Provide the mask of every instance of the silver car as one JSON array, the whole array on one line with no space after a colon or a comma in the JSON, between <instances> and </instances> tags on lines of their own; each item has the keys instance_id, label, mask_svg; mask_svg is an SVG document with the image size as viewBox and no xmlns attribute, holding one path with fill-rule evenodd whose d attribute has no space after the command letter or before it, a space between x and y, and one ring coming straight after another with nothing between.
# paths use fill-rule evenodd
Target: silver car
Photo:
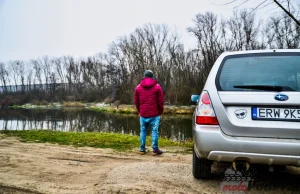
<instances>
[{"instance_id":1,"label":"silver car","mask_svg":"<svg viewBox=\"0 0 300 194\"><path fill-rule=\"evenodd\" d=\"M191 100L197 103L193 118L193 136L194 142L193 165L193 174L195 178L201 179L208 178L211 173L211 165L213 161L224 162L233 162L235 168L242 166L246 168L252 164L263 164L273 166L300 166L300 50L270 50L227 52L223 53L216 61L211 70L201 95L191 95Z\"/></svg>"}]
</instances>

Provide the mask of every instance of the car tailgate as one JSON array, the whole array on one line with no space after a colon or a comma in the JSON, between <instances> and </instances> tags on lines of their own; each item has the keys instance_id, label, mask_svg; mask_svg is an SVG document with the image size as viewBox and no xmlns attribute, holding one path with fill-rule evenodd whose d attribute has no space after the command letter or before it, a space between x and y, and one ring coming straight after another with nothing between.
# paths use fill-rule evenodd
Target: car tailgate
<instances>
[{"instance_id":1,"label":"car tailgate","mask_svg":"<svg viewBox=\"0 0 300 194\"><path fill-rule=\"evenodd\" d=\"M282 138L287 138L300 139L300 92L286 92L282 93L274 92L248 92L226 91L219 91L218 95L220 99L215 102L222 102L215 104L214 108L215 108L220 127L225 134L233 136L263 137ZM289 96L287 101L276 101L274 96L279 94ZM256 117L257 112L258 110L260 115Z\"/></svg>"}]
</instances>

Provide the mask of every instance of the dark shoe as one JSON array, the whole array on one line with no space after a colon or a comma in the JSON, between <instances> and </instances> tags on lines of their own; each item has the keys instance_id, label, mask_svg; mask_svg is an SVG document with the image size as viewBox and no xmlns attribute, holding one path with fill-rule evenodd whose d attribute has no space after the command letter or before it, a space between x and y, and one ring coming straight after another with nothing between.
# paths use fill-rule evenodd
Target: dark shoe
<instances>
[{"instance_id":1,"label":"dark shoe","mask_svg":"<svg viewBox=\"0 0 300 194\"><path fill-rule=\"evenodd\" d=\"M147 147L145 150L141 150L139 151L140 155L143 155L147 153Z\"/></svg>"},{"instance_id":2,"label":"dark shoe","mask_svg":"<svg viewBox=\"0 0 300 194\"><path fill-rule=\"evenodd\" d=\"M159 149L155 150L153 150L153 156L155 156L163 154L163 153L164 152Z\"/></svg>"}]
</instances>

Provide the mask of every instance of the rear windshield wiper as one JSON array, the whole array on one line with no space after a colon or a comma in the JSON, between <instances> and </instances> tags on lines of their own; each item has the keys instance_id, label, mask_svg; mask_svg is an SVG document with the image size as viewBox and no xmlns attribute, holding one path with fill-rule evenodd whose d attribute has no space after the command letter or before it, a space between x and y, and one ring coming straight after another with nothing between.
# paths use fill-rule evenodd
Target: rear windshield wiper
<instances>
[{"instance_id":1,"label":"rear windshield wiper","mask_svg":"<svg viewBox=\"0 0 300 194\"><path fill-rule=\"evenodd\" d=\"M236 88L253 89L262 90L271 91L275 91L279 92L284 91L297 91L287 86L283 86L271 85L237 85L232 87Z\"/></svg>"}]
</instances>

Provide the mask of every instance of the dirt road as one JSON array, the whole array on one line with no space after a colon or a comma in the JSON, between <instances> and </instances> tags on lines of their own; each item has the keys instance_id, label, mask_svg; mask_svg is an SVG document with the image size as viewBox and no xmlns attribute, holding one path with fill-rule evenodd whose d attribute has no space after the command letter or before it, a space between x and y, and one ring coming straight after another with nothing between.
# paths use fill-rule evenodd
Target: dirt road
<instances>
[{"instance_id":1,"label":"dirt road","mask_svg":"<svg viewBox=\"0 0 300 194\"><path fill-rule=\"evenodd\" d=\"M150 153L142 156L135 153L118 153L109 149L83 148L79 148L49 144L31 143L23 143L15 138L10 138L0 135L0 193L23 193L27 194L40 193L56 193L54 194L67 193L73 194L80 193L177 193L221 193L220 185L224 174L224 166L217 165L213 167L214 174L211 180L202 181L194 179L191 173L191 154L168 153L168 148L166 153L161 156L155 157ZM274 176L264 175L261 181L268 182L272 177L286 184L293 185L300 176L299 169L290 167L284 174ZM283 188L276 187L268 189L262 187L257 190L253 189L249 193L276 193L280 192L290 193L291 189L279 190Z\"/></svg>"}]
</instances>

